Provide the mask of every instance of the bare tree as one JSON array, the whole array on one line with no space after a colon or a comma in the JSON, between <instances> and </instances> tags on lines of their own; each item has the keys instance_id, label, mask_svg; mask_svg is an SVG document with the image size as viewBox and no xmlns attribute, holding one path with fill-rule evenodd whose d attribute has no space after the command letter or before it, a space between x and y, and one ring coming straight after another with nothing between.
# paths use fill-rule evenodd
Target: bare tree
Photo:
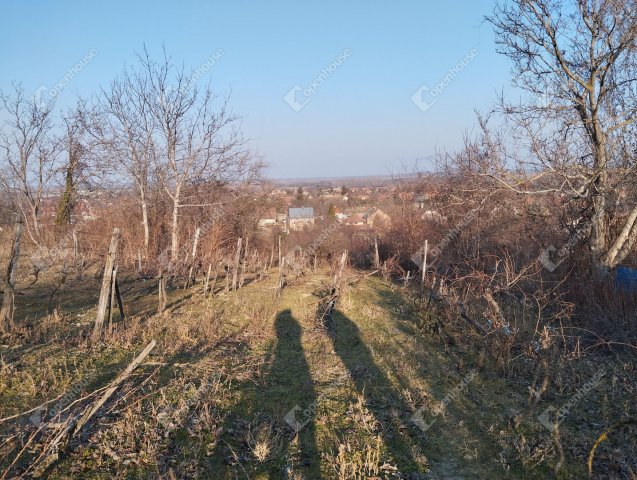
<instances>
[{"instance_id":1,"label":"bare tree","mask_svg":"<svg viewBox=\"0 0 637 480\"><path fill-rule=\"evenodd\" d=\"M142 68L145 72L148 88L144 97L151 109L157 130L154 137L156 169L164 189L172 203L171 242L171 260L177 260L179 249L179 217L182 208L201 204L188 204L186 190L189 185L209 183L221 186L237 180L253 170L254 163L251 156L243 149L244 142L239 131L239 118L227 109L227 99L222 100L217 106L217 98L209 86L200 90L193 73L187 73L184 68L175 68L165 53L161 62L153 61L146 50L140 58Z\"/></svg>"},{"instance_id":2,"label":"bare tree","mask_svg":"<svg viewBox=\"0 0 637 480\"><path fill-rule=\"evenodd\" d=\"M627 212L617 196L635 181L635 121L637 117L637 2L633 0L514 0L496 6L495 13L487 19L494 25L499 51L512 59L515 84L530 93L534 99L517 105L503 104L503 112L521 134L516 138L525 149L516 155L503 157L503 164L512 159L518 162L518 171L513 174L503 168L487 173L508 188L524 194L559 193L578 201L584 206L582 214L590 228L589 245L593 270L602 274L622 261L634 245L637 238L637 201Z\"/></svg>"},{"instance_id":3,"label":"bare tree","mask_svg":"<svg viewBox=\"0 0 637 480\"><path fill-rule=\"evenodd\" d=\"M104 165L107 169L114 166L117 173L124 174L135 185L141 209L144 234L144 250L148 253L150 235L148 205L149 199L149 186L151 179L154 152L153 135L155 127L149 100L151 95L149 80L144 71L125 69L122 74L113 81L108 89L103 89L97 103L96 114L90 124L90 130L97 139L102 151L101 161L111 165Z\"/></svg>"},{"instance_id":4,"label":"bare tree","mask_svg":"<svg viewBox=\"0 0 637 480\"><path fill-rule=\"evenodd\" d=\"M51 139L53 102L42 102L35 96L27 98L21 84L13 84L13 90L10 95L0 91L0 106L7 113L7 118L0 130L0 144L3 154L4 173L0 177L0 184L9 194L24 217L31 220L26 222L27 232L34 243L39 245L40 226L39 217L42 200L46 187L56 172L56 167L58 149L56 143Z\"/></svg>"}]
</instances>

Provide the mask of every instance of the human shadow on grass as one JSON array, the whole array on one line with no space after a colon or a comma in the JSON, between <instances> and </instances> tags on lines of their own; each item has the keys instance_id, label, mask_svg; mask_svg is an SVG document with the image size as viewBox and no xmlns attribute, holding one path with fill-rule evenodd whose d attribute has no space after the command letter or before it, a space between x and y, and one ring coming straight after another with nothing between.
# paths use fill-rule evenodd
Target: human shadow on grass
<instances>
[{"instance_id":1,"label":"human shadow on grass","mask_svg":"<svg viewBox=\"0 0 637 480\"><path fill-rule=\"evenodd\" d=\"M270 405L274 418L283 420L291 430L293 435L298 435L298 441L301 465L314 478L319 478L320 470L320 460L316 444L315 427L314 423L317 404L317 397L309 367L304 353L301 340L302 330L300 323L291 315L291 310L287 309L278 313L275 322L275 328L277 343L274 352L274 358L264 389L260 389L257 393L257 404Z\"/></svg>"},{"instance_id":2,"label":"human shadow on grass","mask_svg":"<svg viewBox=\"0 0 637 480\"><path fill-rule=\"evenodd\" d=\"M411 410L395 389L386 375L375 363L371 352L362 339L357 325L339 310L333 312L334 332L332 339L335 351L347 369L357 390L364 398L371 412L380 425L384 442L398 468L403 474L418 471L419 467L412 453L411 446L418 442L412 427L404 418L410 414Z\"/></svg>"},{"instance_id":3,"label":"human shadow on grass","mask_svg":"<svg viewBox=\"0 0 637 480\"><path fill-rule=\"evenodd\" d=\"M239 402L233 405L225 417L223 428L225 433L217 443L214 453L210 472L215 478L228 474L230 469L242 476L247 465L238 465L251 455L239 441L238 430L244 429L247 422L272 422L277 438L269 446L275 449L274 458L266 464L256 466L257 470L248 473L268 474L269 479L289 479L288 466L294 472L303 474L302 478L320 479L320 457L316 444L314 420L317 398L309 368L301 343L302 327L288 309L278 313L275 322L276 341L267 355L272 361L262 380L257 383L251 380L243 382L234 388L242 394ZM298 454L289 459L285 454L292 442L298 445Z\"/></svg>"}]
</instances>

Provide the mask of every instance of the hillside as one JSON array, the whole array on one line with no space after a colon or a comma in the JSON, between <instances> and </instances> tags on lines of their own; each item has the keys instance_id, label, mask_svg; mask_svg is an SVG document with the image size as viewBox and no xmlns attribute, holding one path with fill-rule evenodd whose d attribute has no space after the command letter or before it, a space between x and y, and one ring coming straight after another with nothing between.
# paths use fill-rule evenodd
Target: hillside
<instances>
[{"instance_id":1,"label":"hillside","mask_svg":"<svg viewBox=\"0 0 637 480\"><path fill-rule=\"evenodd\" d=\"M0 349L2 380L0 387L0 418L27 412L0 424L1 479L30 470L55 432L46 421L59 411L56 427L97 397L85 398L115 378L152 338L158 345L89 422L51 462L43 474L49 478L382 478L441 479L546 478L557 457L552 435L536 418L548 404L529 411L529 385L522 377L533 375L532 365L510 365L521 373L514 377L498 372L494 362L474 345L463 324L445 326L445 334L434 333L405 290L364 272L350 271L329 330L316 325L319 294L329 282L328 271L302 277L276 298L274 276L236 291L203 298L200 284L188 290L171 291L167 313L154 315L156 288L132 277L122 283L128 311L138 313L116 324L107 342L92 347L88 341L95 301L88 292L97 292L97 281L74 281L63 290L68 313L51 315L24 337L24 344ZM562 443L568 444L559 478L585 478L585 458L599 430L598 415L608 415L630 397L615 385L635 386L634 372L609 357L607 369L615 368L614 384L600 387L604 395L590 394L575 406L561 426ZM18 300L23 308L43 306L35 288L26 288ZM558 405L574 393L577 379L550 395ZM34 412L26 411L52 399L57 402ZM577 369L593 368L582 358ZM601 448L602 458L619 460Z\"/></svg>"}]
</instances>

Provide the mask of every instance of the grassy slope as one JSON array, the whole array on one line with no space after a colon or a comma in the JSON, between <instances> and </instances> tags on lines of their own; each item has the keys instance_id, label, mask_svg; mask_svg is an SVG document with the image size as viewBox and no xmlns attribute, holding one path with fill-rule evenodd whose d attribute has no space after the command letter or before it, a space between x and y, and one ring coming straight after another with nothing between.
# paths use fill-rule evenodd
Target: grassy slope
<instances>
[{"instance_id":1,"label":"grassy slope","mask_svg":"<svg viewBox=\"0 0 637 480\"><path fill-rule=\"evenodd\" d=\"M55 466L51 479L81 474L82 478L110 478L117 472L121 478L318 478L389 477L399 471L407 478L453 479L547 478L544 469L532 474L515 465L504 468L499 456L503 448L500 433L512 414L523 409L527 396L526 386L510 383L482 368L463 390L456 388L472 370L477 358L469 349L447 345L436 338L416 333L416 320L400 291L372 276L347 289L334 316L334 330L331 334L314 325L318 298L313 294L328 278L318 274L286 289L280 299L274 298L274 279L248 285L237 293L222 294L207 302L196 292L184 302L177 301L190 293L176 292L172 311L167 317L119 327L110 346L88 350L81 342L73 347L61 347L55 343L11 349L3 346L0 354L12 366L14 378L0 392L0 416L15 413L67 390L83 376L90 378L83 390L87 392L113 378L152 335L159 343L153 358L160 367L146 365L139 370L139 379L149 379L143 389L133 391L92 429L93 435ZM423 420L436 422L424 433L410 418L423 405ZM284 419L294 406L300 431L296 435ZM152 304L140 286L137 301L143 306ZM70 329L74 318L61 321L60 329ZM53 373L39 371L44 363ZM59 382L50 385L58 370ZM442 413L438 409L442 401L447 405ZM39 392L41 382L49 384Z\"/></svg>"}]
</instances>

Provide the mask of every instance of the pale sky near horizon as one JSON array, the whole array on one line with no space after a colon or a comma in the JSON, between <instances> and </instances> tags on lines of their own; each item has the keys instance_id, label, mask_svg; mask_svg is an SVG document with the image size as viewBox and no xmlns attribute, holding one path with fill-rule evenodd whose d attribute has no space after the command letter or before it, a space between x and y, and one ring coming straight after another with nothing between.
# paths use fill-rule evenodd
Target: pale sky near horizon
<instances>
[{"instance_id":1,"label":"pale sky near horizon","mask_svg":"<svg viewBox=\"0 0 637 480\"><path fill-rule=\"evenodd\" d=\"M213 89L222 94L231 92L230 103L235 112L244 116L243 131L270 165L269 176L278 178L358 176L396 173L421 158L423 167L436 150L459 148L464 133L475 129L475 109L486 110L492 105L499 91L510 88L509 61L496 53L492 29L482 18L493 9L493 0L435 2L431 1L268 2L116 1L98 3L71 1L3 1L0 34L0 88L6 90L12 81L21 81L28 93L44 86L50 91L92 49L96 55L75 73L56 98L61 108L72 105L77 95L87 96L109 82L146 46L153 55L159 56L163 45L176 62L205 70L201 82L211 80ZM217 51L222 53L210 68L205 63ZM307 89L317 79L313 94Z\"/></svg>"}]
</instances>

